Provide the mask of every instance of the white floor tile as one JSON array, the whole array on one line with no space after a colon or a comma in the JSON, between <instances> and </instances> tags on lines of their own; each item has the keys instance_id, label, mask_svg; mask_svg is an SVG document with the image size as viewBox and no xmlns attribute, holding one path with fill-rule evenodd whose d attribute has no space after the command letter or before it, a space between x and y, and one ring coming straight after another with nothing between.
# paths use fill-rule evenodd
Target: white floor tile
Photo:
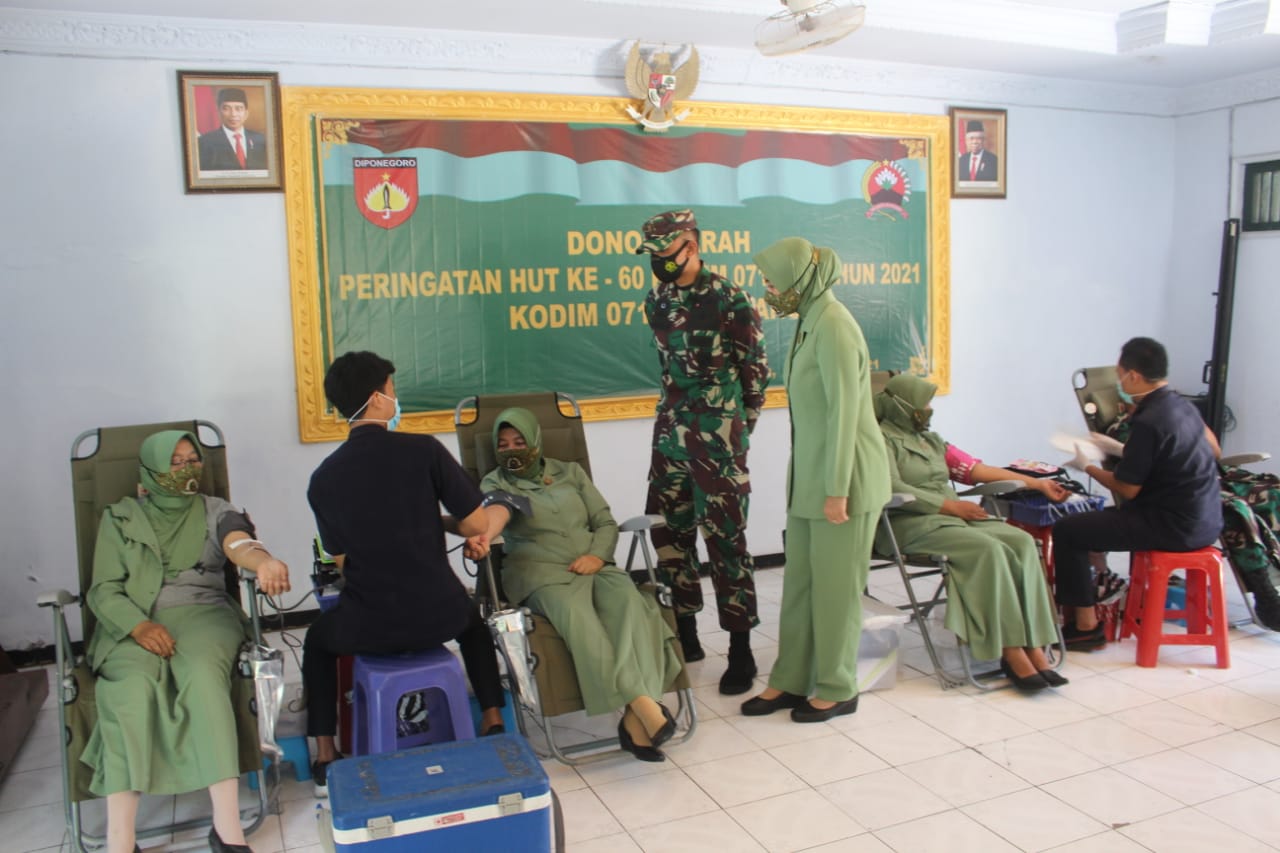
<instances>
[{"instance_id":1,"label":"white floor tile","mask_svg":"<svg viewBox=\"0 0 1280 853\"><path fill-rule=\"evenodd\" d=\"M849 737L889 764L896 766L962 749L964 745L918 720L909 718L893 722L848 732Z\"/></svg>"},{"instance_id":2,"label":"white floor tile","mask_svg":"<svg viewBox=\"0 0 1280 853\"><path fill-rule=\"evenodd\" d=\"M1096 760L1067 748L1059 741L1037 732L1033 734L982 745L977 749L994 762L1036 785L1094 770L1102 766Z\"/></svg>"},{"instance_id":3,"label":"white floor tile","mask_svg":"<svg viewBox=\"0 0 1280 853\"><path fill-rule=\"evenodd\" d=\"M1093 835L1106 829L1104 825L1041 790L1029 789L964 807L963 812L1021 850L1028 851L1044 850Z\"/></svg>"},{"instance_id":4,"label":"white floor tile","mask_svg":"<svg viewBox=\"0 0 1280 853\"><path fill-rule=\"evenodd\" d=\"M1155 703L1111 714L1111 719L1141 731L1170 746L1181 746L1229 733L1231 728L1165 699Z\"/></svg>"},{"instance_id":5,"label":"white floor tile","mask_svg":"<svg viewBox=\"0 0 1280 853\"><path fill-rule=\"evenodd\" d=\"M899 770L954 806L960 806L998 797L1027 788L1028 782L1000 766L975 750L961 750L903 766Z\"/></svg>"},{"instance_id":6,"label":"white floor tile","mask_svg":"<svg viewBox=\"0 0 1280 853\"><path fill-rule=\"evenodd\" d=\"M1107 714L1152 703L1158 700L1156 696L1123 683L1104 674L1091 674L1090 676L1071 680L1071 684L1059 689L1071 700L1100 714Z\"/></svg>"},{"instance_id":7,"label":"white floor tile","mask_svg":"<svg viewBox=\"0 0 1280 853\"><path fill-rule=\"evenodd\" d=\"M1280 676L1272 670L1264 670L1256 674L1231 680L1227 682L1232 688L1249 694L1259 699L1280 705ZM1237 668L1233 664L1233 671Z\"/></svg>"},{"instance_id":8,"label":"white floor tile","mask_svg":"<svg viewBox=\"0 0 1280 853\"><path fill-rule=\"evenodd\" d=\"M1103 768L1099 770L1044 785L1041 789L1101 823L1114 827L1134 823L1181 808L1180 802L1112 768Z\"/></svg>"},{"instance_id":9,"label":"white floor tile","mask_svg":"<svg viewBox=\"0 0 1280 853\"><path fill-rule=\"evenodd\" d=\"M1234 853L1274 853L1273 848L1195 809L1187 808L1118 829L1122 834L1152 850L1161 853L1204 853L1208 851L1230 851Z\"/></svg>"},{"instance_id":10,"label":"white floor tile","mask_svg":"<svg viewBox=\"0 0 1280 853\"><path fill-rule=\"evenodd\" d=\"M788 744L825 737L832 734L834 730L829 723L796 723L790 720L789 712L780 711L768 716L746 717L739 714L726 718L730 725L762 749L767 749Z\"/></svg>"},{"instance_id":11,"label":"white floor tile","mask_svg":"<svg viewBox=\"0 0 1280 853\"><path fill-rule=\"evenodd\" d=\"M895 850L917 853L1007 853L1018 853L1016 848L990 830L960 811L949 811L879 830L877 836Z\"/></svg>"},{"instance_id":12,"label":"white floor tile","mask_svg":"<svg viewBox=\"0 0 1280 853\"><path fill-rule=\"evenodd\" d=\"M858 710L853 714L837 717L827 722L828 726L837 731L844 733L910 718L909 714L886 700L889 692L860 694Z\"/></svg>"},{"instance_id":13,"label":"white floor tile","mask_svg":"<svg viewBox=\"0 0 1280 853\"><path fill-rule=\"evenodd\" d=\"M860 835L811 848L807 853L895 853L892 849L870 832Z\"/></svg>"},{"instance_id":14,"label":"white floor tile","mask_svg":"<svg viewBox=\"0 0 1280 853\"><path fill-rule=\"evenodd\" d=\"M728 809L728 813L768 850L780 852L806 850L819 845L859 835L864 832L863 827L829 801L810 788Z\"/></svg>"},{"instance_id":15,"label":"white floor tile","mask_svg":"<svg viewBox=\"0 0 1280 853\"><path fill-rule=\"evenodd\" d=\"M552 788L559 794L583 788L587 784L574 768L563 764L555 760L543 760L541 763L548 776Z\"/></svg>"},{"instance_id":16,"label":"white floor tile","mask_svg":"<svg viewBox=\"0 0 1280 853\"><path fill-rule=\"evenodd\" d=\"M751 835L723 811L716 810L708 813L671 821L633 831L632 836L642 850L653 853L705 853L710 850L719 853L755 853L765 850Z\"/></svg>"},{"instance_id":17,"label":"white floor tile","mask_svg":"<svg viewBox=\"0 0 1280 853\"><path fill-rule=\"evenodd\" d=\"M803 781L766 752L755 752L711 761L686 768L687 775L723 808L757 801L806 787Z\"/></svg>"},{"instance_id":18,"label":"white floor tile","mask_svg":"<svg viewBox=\"0 0 1280 853\"><path fill-rule=\"evenodd\" d=\"M995 707L983 702L976 702L954 710L943 707L932 708L920 715L919 719L940 732L967 746L976 746L998 740L1002 740L1034 732L1032 727L1014 718Z\"/></svg>"},{"instance_id":19,"label":"white floor tile","mask_svg":"<svg viewBox=\"0 0 1280 853\"><path fill-rule=\"evenodd\" d=\"M986 698L988 705L1037 730L1064 725L1097 716L1096 712L1073 701L1063 692L1048 690L1032 695L1024 695L1012 690L1002 690ZM1063 691L1070 691L1067 686Z\"/></svg>"},{"instance_id":20,"label":"white floor tile","mask_svg":"<svg viewBox=\"0 0 1280 853\"><path fill-rule=\"evenodd\" d=\"M591 789L581 789L559 795L565 826L566 845L571 848L575 843L605 836L615 835L623 831L623 827L613 816Z\"/></svg>"},{"instance_id":21,"label":"white floor tile","mask_svg":"<svg viewBox=\"0 0 1280 853\"><path fill-rule=\"evenodd\" d=\"M1051 848L1049 853L1149 853L1149 849L1133 841L1113 830L1104 832L1063 845Z\"/></svg>"},{"instance_id":22,"label":"white floor tile","mask_svg":"<svg viewBox=\"0 0 1280 853\"><path fill-rule=\"evenodd\" d=\"M33 851L61 844L67 832L67 827L61 802L7 812L0 816L0 820L3 824L4 849L18 851Z\"/></svg>"},{"instance_id":23,"label":"white floor tile","mask_svg":"<svg viewBox=\"0 0 1280 853\"><path fill-rule=\"evenodd\" d=\"M817 790L824 797L829 800L860 824L875 830L923 817L927 815L949 810L949 805L942 799L896 769L887 769L820 786Z\"/></svg>"},{"instance_id":24,"label":"white floor tile","mask_svg":"<svg viewBox=\"0 0 1280 853\"><path fill-rule=\"evenodd\" d=\"M1242 732L1234 732L1185 746L1185 751L1256 783L1268 782L1280 778L1280 747Z\"/></svg>"},{"instance_id":25,"label":"white floor tile","mask_svg":"<svg viewBox=\"0 0 1280 853\"><path fill-rule=\"evenodd\" d=\"M574 843L569 849L573 853L639 853L643 850L633 839L631 835L623 833L606 836Z\"/></svg>"},{"instance_id":26,"label":"white floor tile","mask_svg":"<svg viewBox=\"0 0 1280 853\"><path fill-rule=\"evenodd\" d=\"M1207 689L1183 695L1170 700L1175 704L1232 728L1241 729L1280 718L1280 706L1235 689L1233 684L1215 686Z\"/></svg>"},{"instance_id":27,"label":"white floor tile","mask_svg":"<svg viewBox=\"0 0 1280 853\"><path fill-rule=\"evenodd\" d=\"M1115 769L1136 780L1187 805L1192 805L1252 787L1254 783L1182 750L1170 750L1116 765Z\"/></svg>"},{"instance_id":28,"label":"white floor tile","mask_svg":"<svg viewBox=\"0 0 1280 853\"><path fill-rule=\"evenodd\" d=\"M1164 743L1130 726L1109 717L1096 717L1090 719L1046 730L1045 734L1065 744L1068 748L1082 753L1106 765L1118 763L1162 751L1167 747Z\"/></svg>"},{"instance_id":29,"label":"white floor tile","mask_svg":"<svg viewBox=\"0 0 1280 853\"><path fill-rule=\"evenodd\" d=\"M595 793L623 827L629 831L642 827L716 810L716 803L677 768L663 773L631 778L592 787Z\"/></svg>"},{"instance_id":30,"label":"white floor tile","mask_svg":"<svg viewBox=\"0 0 1280 853\"><path fill-rule=\"evenodd\" d=\"M1232 827L1280 850L1280 794L1265 787L1256 786L1251 788L1201 803L1196 808L1200 811Z\"/></svg>"},{"instance_id":31,"label":"white floor tile","mask_svg":"<svg viewBox=\"0 0 1280 853\"><path fill-rule=\"evenodd\" d=\"M10 772L0 782L0 820L3 820L3 813L25 808L62 802L61 767L51 767L21 772Z\"/></svg>"},{"instance_id":32,"label":"white floor tile","mask_svg":"<svg viewBox=\"0 0 1280 853\"><path fill-rule=\"evenodd\" d=\"M769 749L768 753L811 786L815 786L887 768L888 764L842 734L834 734L825 737Z\"/></svg>"},{"instance_id":33,"label":"white floor tile","mask_svg":"<svg viewBox=\"0 0 1280 853\"><path fill-rule=\"evenodd\" d=\"M705 721L700 721L693 737L682 744L668 744L663 747L670 761L682 767L688 766L744 753L757 751L759 747L752 741L723 719L712 719Z\"/></svg>"},{"instance_id":34,"label":"white floor tile","mask_svg":"<svg viewBox=\"0 0 1280 853\"><path fill-rule=\"evenodd\" d=\"M1109 671L1109 676L1128 685L1158 697L1167 699L1211 686L1212 682L1199 676L1199 668L1191 668L1178 665L1177 659L1170 661L1162 661L1161 665L1151 668L1130 666Z\"/></svg>"}]
</instances>

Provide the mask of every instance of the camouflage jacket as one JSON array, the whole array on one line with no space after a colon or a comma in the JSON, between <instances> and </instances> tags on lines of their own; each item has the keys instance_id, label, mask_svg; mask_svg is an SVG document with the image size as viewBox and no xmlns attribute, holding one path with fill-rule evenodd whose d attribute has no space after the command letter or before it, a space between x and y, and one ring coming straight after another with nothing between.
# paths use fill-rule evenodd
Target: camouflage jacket
<instances>
[{"instance_id":1,"label":"camouflage jacket","mask_svg":"<svg viewBox=\"0 0 1280 853\"><path fill-rule=\"evenodd\" d=\"M660 396L656 409L654 446L671 459L687 459L695 457L727 458L747 452L749 427L759 417L770 376L760 318L744 292L704 266L693 284L687 287L659 282L645 299L645 316L653 332L662 372Z\"/></svg>"}]
</instances>

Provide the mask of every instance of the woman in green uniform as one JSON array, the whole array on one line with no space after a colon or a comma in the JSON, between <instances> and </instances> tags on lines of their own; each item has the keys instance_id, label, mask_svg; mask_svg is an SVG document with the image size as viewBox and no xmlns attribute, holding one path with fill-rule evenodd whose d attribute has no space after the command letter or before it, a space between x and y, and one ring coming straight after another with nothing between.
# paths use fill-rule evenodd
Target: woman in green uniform
<instances>
[{"instance_id":1,"label":"woman in green uniform","mask_svg":"<svg viewBox=\"0 0 1280 853\"><path fill-rule=\"evenodd\" d=\"M767 301L781 316L799 311L800 320L786 365L786 385L791 413L792 443L788 480L785 569L778 656L764 692L742 704L743 714L757 717L788 707L795 722L819 722L857 711L857 654L861 625L861 596L866 583L876 522L891 493L884 443L873 412L867 347L859 325L829 289L838 278L841 262L836 253L794 236L773 244L753 259L766 278Z\"/></svg>"},{"instance_id":2,"label":"woman in green uniform","mask_svg":"<svg viewBox=\"0 0 1280 853\"><path fill-rule=\"evenodd\" d=\"M214 806L209 842L213 851L248 851L239 818L237 733L231 697L232 666L246 637L243 613L226 592L224 567L227 560L256 573L260 589L271 596L289 590L287 565L271 556L255 538L248 517L220 498L198 494L202 463L194 436L178 430L151 434L140 447L140 497L123 499L104 511L94 552L93 581L85 599L98 621L89 643L87 659L95 674L98 720L80 760L94 770L89 789L107 799L109 853L136 851L134 826L141 793L174 794L208 788Z\"/></svg>"},{"instance_id":3,"label":"woman in green uniform","mask_svg":"<svg viewBox=\"0 0 1280 853\"><path fill-rule=\"evenodd\" d=\"M653 599L640 593L628 575L612 562L619 530L606 501L579 464L541 457L541 429L534 415L524 408L510 408L498 415L493 436L499 466L481 481L485 493L504 492L528 499L532 514L514 514L503 502L486 505L489 527L483 542L468 539L468 554L485 552L488 542L501 533L504 537L503 586L509 598L547 617L564 638L572 656L587 714L595 715L626 707L617 731L621 745L641 761L665 761L659 746L673 735L676 726L670 712L658 701L683 666L673 646L674 637Z\"/></svg>"},{"instance_id":4,"label":"woman in green uniform","mask_svg":"<svg viewBox=\"0 0 1280 853\"><path fill-rule=\"evenodd\" d=\"M985 465L949 445L928 428L936 386L921 378L902 373L889 380L885 390L876 396L876 408L888 449L894 491L912 495L914 500L889 512L894 535L903 552L947 554L950 566L946 627L968 644L975 658L987 661L1000 657L1003 670L1017 688L1027 693L1065 684L1067 680L1052 670L1041 648L1057 641L1057 626L1034 539L1024 531L989 516L976 504L960 500L950 484L952 479L969 484L1014 479L1058 502L1068 496L1060 484ZM892 550L886 534L880 532L879 550Z\"/></svg>"}]
</instances>

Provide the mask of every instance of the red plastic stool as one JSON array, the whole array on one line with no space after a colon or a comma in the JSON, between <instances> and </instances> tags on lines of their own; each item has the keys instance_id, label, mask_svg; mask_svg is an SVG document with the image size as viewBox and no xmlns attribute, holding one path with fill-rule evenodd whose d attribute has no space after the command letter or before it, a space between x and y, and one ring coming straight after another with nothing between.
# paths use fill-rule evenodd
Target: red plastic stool
<instances>
[{"instance_id":1,"label":"red plastic stool","mask_svg":"<svg viewBox=\"0 0 1280 853\"><path fill-rule=\"evenodd\" d=\"M1217 668L1230 668L1222 553L1213 546L1187 552L1146 551L1134 552L1131 567L1132 576L1120 633L1120 640L1132 635L1137 635L1137 665L1144 667L1155 667L1161 644L1215 646ZM1186 600L1184 609L1165 609L1169 576L1179 569L1186 571ZM1162 631L1165 618L1185 618L1187 625L1186 634L1167 634Z\"/></svg>"}]
</instances>

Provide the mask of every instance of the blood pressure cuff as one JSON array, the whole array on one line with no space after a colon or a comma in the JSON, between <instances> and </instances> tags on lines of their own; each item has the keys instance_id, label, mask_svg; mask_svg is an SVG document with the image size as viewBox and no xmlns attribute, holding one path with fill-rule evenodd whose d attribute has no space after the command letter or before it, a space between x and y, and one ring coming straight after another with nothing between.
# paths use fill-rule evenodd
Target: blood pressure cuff
<instances>
[{"instance_id":1,"label":"blood pressure cuff","mask_svg":"<svg viewBox=\"0 0 1280 853\"><path fill-rule=\"evenodd\" d=\"M504 491L498 490L485 493L482 499L482 506L498 505L505 506L514 514L518 514L528 517L533 517L532 506L527 498Z\"/></svg>"}]
</instances>

